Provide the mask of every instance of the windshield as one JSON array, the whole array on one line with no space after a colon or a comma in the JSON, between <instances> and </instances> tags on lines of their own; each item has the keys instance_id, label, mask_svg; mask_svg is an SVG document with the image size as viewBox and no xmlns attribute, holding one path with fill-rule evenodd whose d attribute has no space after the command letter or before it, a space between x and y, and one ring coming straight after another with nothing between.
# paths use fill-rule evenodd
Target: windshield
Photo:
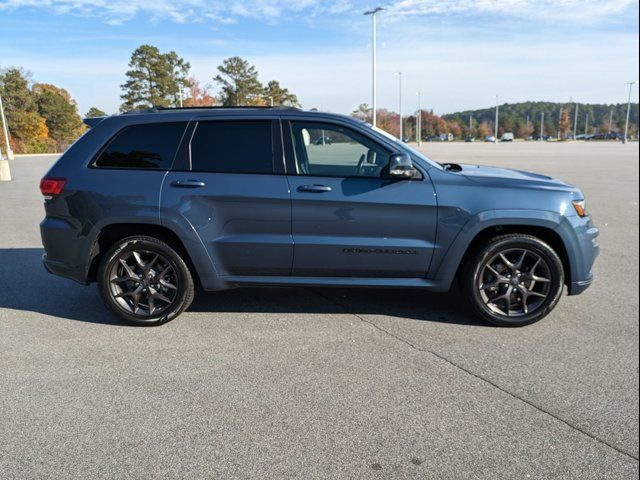
<instances>
[{"instance_id":1,"label":"windshield","mask_svg":"<svg viewBox=\"0 0 640 480\"><path fill-rule=\"evenodd\" d=\"M442 165L439 163L429 158L419 151L415 149L409 145L405 143L400 141L399 139L385 131L377 127L375 127L367 123L367 126L377 133L383 136L387 139L393 141L396 146L407 153L411 154L417 157L426 162L430 165L440 169L442 169Z\"/></svg>"}]
</instances>

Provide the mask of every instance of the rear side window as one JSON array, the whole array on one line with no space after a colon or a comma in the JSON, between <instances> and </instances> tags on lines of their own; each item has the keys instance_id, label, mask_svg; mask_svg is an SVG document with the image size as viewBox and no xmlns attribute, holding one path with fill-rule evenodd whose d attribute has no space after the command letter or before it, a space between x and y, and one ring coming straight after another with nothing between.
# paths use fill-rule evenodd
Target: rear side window
<instances>
[{"instance_id":1,"label":"rear side window","mask_svg":"<svg viewBox=\"0 0 640 480\"><path fill-rule=\"evenodd\" d=\"M191 142L191 166L193 171L227 173L249 173L268 174L273 173L273 149L271 120L265 121L226 121L202 122L198 124Z\"/></svg>"},{"instance_id":2,"label":"rear side window","mask_svg":"<svg viewBox=\"0 0 640 480\"><path fill-rule=\"evenodd\" d=\"M169 170L183 133L186 126L186 122L172 122L168 123L146 124L126 127L116 135L96 160L95 166L106 168L146 169Z\"/></svg>"}]
</instances>

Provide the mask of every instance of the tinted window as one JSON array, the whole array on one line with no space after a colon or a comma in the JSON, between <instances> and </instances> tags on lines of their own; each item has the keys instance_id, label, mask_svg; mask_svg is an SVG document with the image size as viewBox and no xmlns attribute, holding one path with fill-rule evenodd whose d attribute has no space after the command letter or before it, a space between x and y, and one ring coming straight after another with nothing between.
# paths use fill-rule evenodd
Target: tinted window
<instances>
[{"instance_id":1,"label":"tinted window","mask_svg":"<svg viewBox=\"0 0 640 480\"><path fill-rule=\"evenodd\" d=\"M389 161L389 153L375 142L353 130L336 125L313 122L294 122L292 124L292 131L297 174L305 175L349 177L354 176L380 178Z\"/></svg>"},{"instance_id":2,"label":"tinted window","mask_svg":"<svg viewBox=\"0 0 640 480\"><path fill-rule=\"evenodd\" d=\"M214 122L199 122L191 142L191 154L192 170L196 171L230 173L273 173L273 152L271 126L271 121L218 121Z\"/></svg>"},{"instance_id":3,"label":"tinted window","mask_svg":"<svg viewBox=\"0 0 640 480\"><path fill-rule=\"evenodd\" d=\"M101 167L139 169L151 169L166 170L170 169L171 165L186 124L182 122L148 124L126 127L111 141L96 161L96 166Z\"/></svg>"}]
</instances>

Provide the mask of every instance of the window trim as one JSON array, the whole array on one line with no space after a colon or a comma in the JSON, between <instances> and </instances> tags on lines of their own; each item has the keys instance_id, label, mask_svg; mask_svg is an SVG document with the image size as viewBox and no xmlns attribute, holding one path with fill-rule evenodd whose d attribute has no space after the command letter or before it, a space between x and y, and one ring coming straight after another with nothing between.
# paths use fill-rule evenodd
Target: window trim
<instances>
[{"instance_id":1,"label":"window trim","mask_svg":"<svg viewBox=\"0 0 640 480\"><path fill-rule=\"evenodd\" d=\"M184 120L178 121L164 121L156 122L134 123L122 126L114 133L111 136L93 156L86 166L90 169L109 170L142 171L166 172L171 171L173 167L184 140L185 134L191 122ZM97 165L97 161L101 156L120 135L124 131L131 128L154 125L174 124L172 123L183 124L183 129L177 144L175 151L168 168L157 169L149 168L124 167L104 166Z\"/></svg>"},{"instance_id":2,"label":"window trim","mask_svg":"<svg viewBox=\"0 0 640 480\"><path fill-rule=\"evenodd\" d=\"M284 175L286 171L284 164L284 155L282 145L282 129L280 120L273 117L223 117L215 118L197 119L193 121L194 126L189 138L185 142L187 153L187 164L188 170L171 169L174 171L187 171L208 174L224 174L247 175ZM257 122L270 123L271 135L271 155L272 159L271 166L271 172L240 172L201 170L197 170L193 169L192 151L192 143L196 132L200 123L215 123L218 122L234 123L247 122ZM276 161L279 156L281 158L281 162Z\"/></svg>"},{"instance_id":3,"label":"window trim","mask_svg":"<svg viewBox=\"0 0 640 480\"><path fill-rule=\"evenodd\" d=\"M299 117L292 117L286 119L283 130L284 148L286 160L287 175L302 177L333 178L373 180L392 181L424 181L425 173L414 164L414 168L419 172L420 176L407 179L401 179L388 176L378 176L380 177L352 175L348 176L341 175L311 174L298 173L297 169L292 126L292 122L309 123L326 124L352 131L366 138L386 152L390 155L395 152L384 144L380 142L375 138L350 125L335 121L329 120L324 118L320 119Z\"/></svg>"}]
</instances>

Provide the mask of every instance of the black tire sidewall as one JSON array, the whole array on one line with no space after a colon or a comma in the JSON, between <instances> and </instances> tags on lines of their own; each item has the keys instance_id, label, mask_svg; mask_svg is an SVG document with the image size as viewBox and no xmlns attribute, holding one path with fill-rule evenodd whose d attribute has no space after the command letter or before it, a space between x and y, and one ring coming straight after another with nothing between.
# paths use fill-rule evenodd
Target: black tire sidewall
<instances>
[{"instance_id":1,"label":"black tire sidewall","mask_svg":"<svg viewBox=\"0 0 640 480\"><path fill-rule=\"evenodd\" d=\"M513 327L525 326L536 322L548 315L555 308L561 297L564 286L564 270L562 262L555 251L547 244L541 240L530 236L513 234L497 238L477 250L466 266L463 275L463 289L470 305L475 312L494 325ZM508 317L504 315L500 315L487 309L476 286L481 270L489 259L500 252L512 248L525 248L534 252L542 257L548 265L551 277L551 289L547 298L540 307L530 314L517 317Z\"/></svg>"},{"instance_id":2,"label":"black tire sidewall","mask_svg":"<svg viewBox=\"0 0 640 480\"><path fill-rule=\"evenodd\" d=\"M194 290L193 280L190 271L181 256L171 247L158 239L151 237L136 236L126 238L118 242L104 255L98 270L98 286L104 302L115 314L128 324L139 326L147 326L158 325L168 322L177 316L189 306L193 298ZM124 254L134 250L145 250L161 254L171 265L178 277L178 291L175 299L168 309L157 315L146 316L133 314L122 309L113 296L110 287L109 273L113 265Z\"/></svg>"}]
</instances>

